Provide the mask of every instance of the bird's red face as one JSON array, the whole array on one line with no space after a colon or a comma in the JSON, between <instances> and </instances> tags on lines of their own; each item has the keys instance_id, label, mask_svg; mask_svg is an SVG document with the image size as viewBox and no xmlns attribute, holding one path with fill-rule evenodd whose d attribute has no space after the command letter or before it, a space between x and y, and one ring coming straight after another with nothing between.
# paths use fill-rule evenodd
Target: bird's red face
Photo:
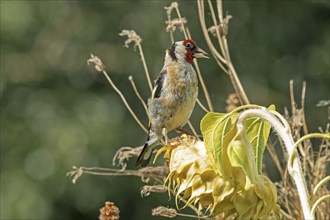
<instances>
[{"instance_id":1,"label":"bird's red face","mask_svg":"<svg viewBox=\"0 0 330 220\"><path fill-rule=\"evenodd\" d=\"M182 44L185 48L186 50L185 59L187 62L192 64L194 58L210 58L206 55L208 55L205 51L197 47L195 41L191 39L188 39L183 41Z\"/></svg>"},{"instance_id":2,"label":"bird's red face","mask_svg":"<svg viewBox=\"0 0 330 220\"><path fill-rule=\"evenodd\" d=\"M174 42L171 47L166 50L166 51L170 58L174 61L182 60L192 64L194 58L209 58L204 50L198 48L194 40L190 39L187 40Z\"/></svg>"}]
</instances>

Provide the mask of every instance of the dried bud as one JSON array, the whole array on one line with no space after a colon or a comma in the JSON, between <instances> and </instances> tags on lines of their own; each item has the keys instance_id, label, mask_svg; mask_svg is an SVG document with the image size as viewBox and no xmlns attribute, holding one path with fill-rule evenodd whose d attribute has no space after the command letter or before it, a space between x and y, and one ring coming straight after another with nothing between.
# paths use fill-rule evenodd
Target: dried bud
<instances>
[{"instance_id":1,"label":"dried bud","mask_svg":"<svg viewBox=\"0 0 330 220\"><path fill-rule=\"evenodd\" d=\"M167 23L166 31L169 32L174 32L178 26L181 32L185 31L184 30L184 26L187 22L187 19L184 17L180 19L179 18L171 19L173 20L165 21L166 25Z\"/></svg>"},{"instance_id":2,"label":"dried bud","mask_svg":"<svg viewBox=\"0 0 330 220\"><path fill-rule=\"evenodd\" d=\"M105 206L100 209L100 213L99 220L118 220L119 218L119 211L118 207L115 206L114 203L107 201L106 203L105 201Z\"/></svg>"},{"instance_id":3,"label":"dried bud","mask_svg":"<svg viewBox=\"0 0 330 220\"><path fill-rule=\"evenodd\" d=\"M105 67L100 58L91 54L91 58L87 60L87 64L91 65L93 65L91 64L96 65L94 66L97 71L101 72L105 70Z\"/></svg>"},{"instance_id":4,"label":"dried bud","mask_svg":"<svg viewBox=\"0 0 330 220\"><path fill-rule=\"evenodd\" d=\"M208 30L212 35L216 37L217 35L217 31L219 31L220 36L224 36L228 35L229 27L229 20L232 19L232 16L227 14L225 18L224 17L223 22L218 25L214 25L209 28L208 29Z\"/></svg>"},{"instance_id":5,"label":"dried bud","mask_svg":"<svg viewBox=\"0 0 330 220\"><path fill-rule=\"evenodd\" d=\"M176 2L172 2L170 6L168 7L164 7L167 13L167 15L171 15L173 9L178 9L178 3Z\"/></svg>"},{"instance_id":6,"label":"dried bud","mask_svg":"<svg viewBox=\"0 0 330 220\"><path fill-rule=\"evenodd\" d=\"M113 163L114 167L117 163L115 162L118 161L118 166L120 166L122 167L122 171L126 169L127 165L126 161L133 157L137 157L140 153L143 147L143 146L139 147L134 147L136 148L128 147L122 147L118 150L113 158Z\"/></svg>"},{"instance_id":7,"label":"dried bud","mask_svg":"<svg viewBox=\"0 0 330 220\"><path fill-rule=\"evenodd\" d=\"M118 34L121 36L126 36L129 38L125 41L124 46L124 47L128 48L130 43L133 42L134 42L134 48L139 45L141 44L142 40L142 38L133 30L122 30L122 32Z\"/></svg>"}]
</instances>

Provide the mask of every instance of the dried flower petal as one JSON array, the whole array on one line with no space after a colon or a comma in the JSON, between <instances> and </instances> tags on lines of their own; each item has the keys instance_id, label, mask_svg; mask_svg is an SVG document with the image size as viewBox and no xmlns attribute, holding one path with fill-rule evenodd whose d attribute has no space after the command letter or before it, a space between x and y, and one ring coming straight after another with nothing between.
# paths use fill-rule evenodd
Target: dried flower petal
<instances>
[{"instance_id":1,"label":"dried flower petal","mask_svg":"<svg viewBox=\"0 0 330 220\"><path fill-rule=\"evenodd\" d=\"M183 208L191 204L197 205L200 211L205 207L211 216L215 216L223 213L224 218L235 214L237 219L279 219L279 206L277 203L276 186L266 177L258 174L256 167L247 171L246 160L254 160L254 155L249 155L244 151L248 148L239 139L239 134L237 129L232 129L233 134L231 136L232 140L227 139L224 143L228 145L226 149L223 147L223 166L227 173L222 171L215 165L213 156L215 152L210 152L210 148L205 148L205 143L192 136L182 135L180 138L172 139L170 144L163 147L159 152L166 151L165 156L170 158L169 163L169 174L166 180L168 187L173 189L176 193L176 202L177 208L179 195L188 201ZM220 150L215 148L214 150Z\"/></svg>"}]
</instances>

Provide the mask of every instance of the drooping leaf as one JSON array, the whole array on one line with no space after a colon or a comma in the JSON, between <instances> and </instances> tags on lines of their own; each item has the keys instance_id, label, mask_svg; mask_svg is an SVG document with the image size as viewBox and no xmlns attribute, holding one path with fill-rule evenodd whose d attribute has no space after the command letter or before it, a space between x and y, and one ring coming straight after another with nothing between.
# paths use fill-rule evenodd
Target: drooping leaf
<instances>
[{"instance_id":1,"label":"drooping leaf","mask_svg":"<svg viewBox=\"0 0 330 220\"><path fill-rule=\"evenodd\" d=\"M246 120L244 127L251 144L252 145L255 157L255 161L257 165L258 171L260 174L262 171L262 166L263 154L266 146L270 131L271 127L270 123L260 118L254 117ZM275 110L275 107L276 106L272 105L267 109L271 110Z\"/></svg>"},{"instance_id":2,"label":"drooping leaf","mask_svg":"<svg viewBox=\"0 0 330 220\"><path fill-rule=\"evenodd\" d=\"M245 144L240 140L233 140L228 149L228 154L230 161L231 165L234 167L241 167L250 180L253 175L254 170L250 170L252 169L249 163L251 162L250 157L249 159L246 153L245 147L243 145Z\"/></svg>"},{"instance_id":3,"label":"drooping leaf","mask_svg":"<svg viewBox=\"0 0 330 220\"><path fill-rule=\"evenodd\" d=\"M222 174L224 169L222 159L223 158L222 154L223 148L222 150L224 139L225 137L233 126L232 121L233 118L237 117L237 114L226 114L210 112L205 115L201 121L201 129L204 139L205 145L207 150L212 156L214 160L213 163Z\"/></svg>"}]
</instances>

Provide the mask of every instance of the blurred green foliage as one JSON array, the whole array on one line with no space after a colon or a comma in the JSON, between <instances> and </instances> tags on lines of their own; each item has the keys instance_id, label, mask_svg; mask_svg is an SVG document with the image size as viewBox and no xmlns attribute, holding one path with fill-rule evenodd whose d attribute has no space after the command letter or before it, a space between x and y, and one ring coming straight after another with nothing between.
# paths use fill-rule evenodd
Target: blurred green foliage
<instances>
[{"instance_id":1,"label":"blurred green foliage","mask_svg":"<svg viewBox=\"0 0 330 220\"><path fill-rule=\"evenodd\" d=\"M139 190L143 184L137 177L116 177L82 176L74 186L65 175L74 166L94 166L111 167L113 154L122 146L138 146L144 143L146 135L133 120L117 95L107 83L104 76L85 64L91 52L103 60L113 80L124 93L139 117L147 124L147 118L127 79L132 74L145 100L150 94L138 53L123 47L124 38L117 36L122 29L134 29L143 39L143 46L149 70L155 79L162 66L164 51L170 44L169 36L165 31L166 14L164 9L171 1L1 1L0 3L1 9L1 79L0 83L1 101L1 202L0 219L96 219L105 201L112 201L120 208L122 219L152 219L150 210L159 205L174 206L173 199L169 202L167 194L154 194L142 200ZM266 106L275 103L279 111L290 104L289 95L289 80L294 78L299 101L302 82L307 81L306 110L307 121L311 131L316 131L318 126L324 127L327 121L327 108L316 108L317 101L329 99L330 71L329 59L330 43L330 1L224 1L224 7L234 18L230 22L229 44L232 58L243 85L252 102ZM206 83L217 111L224 111L226 98L233 90L229 80L212 59L199 62ZM195 1L179 1L182 15L187 18L190 31L199 46L207 51L207 47L202 35ZM197 128L204 113L196 106L192 121ZM182 40L183 34L175 33L176 40ZM204 102L204 96L200 93L199 98ZM132 160L128 167L133 168Z\"/></svg>"}]
</instances>

